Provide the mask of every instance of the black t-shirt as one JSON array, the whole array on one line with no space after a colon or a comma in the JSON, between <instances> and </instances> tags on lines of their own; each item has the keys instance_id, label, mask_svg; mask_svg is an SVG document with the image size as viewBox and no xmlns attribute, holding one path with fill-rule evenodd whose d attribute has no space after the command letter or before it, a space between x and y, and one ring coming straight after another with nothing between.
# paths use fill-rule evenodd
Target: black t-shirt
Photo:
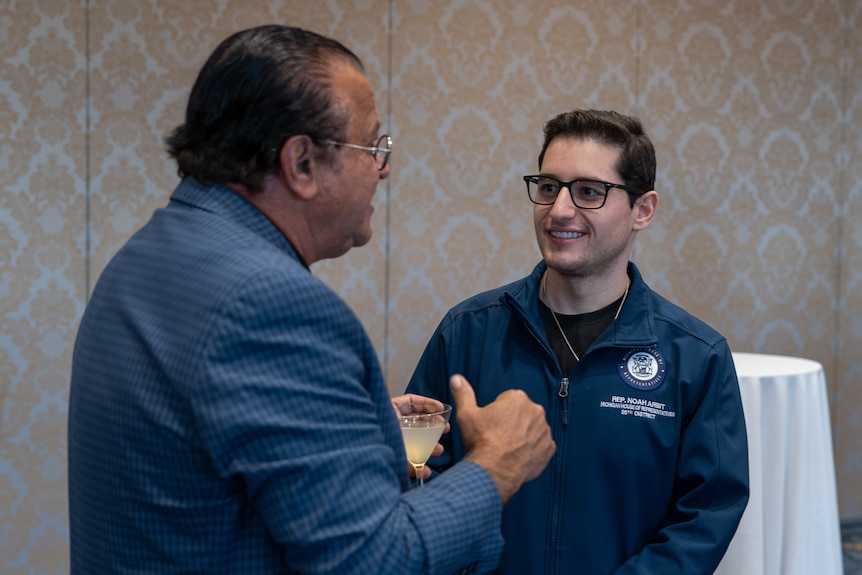
<instances>
[{"instance_id":1,"label":"black t-shirt","mask_svg":"<svg viewBox=\"0 0 862 575\"><path fill-rule=\"evenodd\" d=\"M598 337L613 321L617 311L622 302L622 297L604 308L591 313L572 315L556 314L559 323L579 359ZM540 312L552 350L560 363L564 376L568 376L578 361L572 354L562 336L549 307L540 299Z\"/></svg>"}]
</instances>

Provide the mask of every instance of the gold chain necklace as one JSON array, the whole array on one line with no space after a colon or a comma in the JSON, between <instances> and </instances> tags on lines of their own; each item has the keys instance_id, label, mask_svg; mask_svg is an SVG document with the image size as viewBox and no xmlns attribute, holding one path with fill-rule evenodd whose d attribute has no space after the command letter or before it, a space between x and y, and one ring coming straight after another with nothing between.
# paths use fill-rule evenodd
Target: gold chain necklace
<instances>
[{"instance_id":1,"label":"gold chain necklace","mask_svg":"<svg viewBox=\"0 0 862 575\"><path fill-rule=\"evenodd\" d=\"M574 357L577 363L581 360L575 352L565 333L560 324L546 291L546 280L547 274L545 273L542 278L542 292L547 305L552 314L555 323L568 348ZM620 304L614 316L613 321L617 319L626 300L630 284L630 279L626 285L625 291Z\"/></svg>"}]
</instances>

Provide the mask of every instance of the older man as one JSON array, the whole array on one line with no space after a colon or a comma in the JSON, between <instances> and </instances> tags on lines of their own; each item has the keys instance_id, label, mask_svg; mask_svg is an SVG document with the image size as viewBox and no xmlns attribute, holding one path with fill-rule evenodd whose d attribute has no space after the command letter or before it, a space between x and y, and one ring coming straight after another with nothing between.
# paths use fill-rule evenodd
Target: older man
<instances>
[{"instance_id":1,"label":"older man","mask_svg":"<svg viewBox=\"0 0 862 575\"><path fill-rule=\"evenodd\" d=\"M309 272L310 263L338 256L370 240L371 201L378 183L389 175L390 138L382 135L373 93L356 56L334 40L296 28L265 26L240 32L223 41L204 65L190 95L185 121L167 140L183 178L168 202L113 258L99 280L81 323L74 352L69 417L69 489L72 574L111 574L440 573L484 571L496 566L501 549L500 508L522 484L539 474L555 449L542 409L520 392L503 395L495 404L478 409L469 383L457 376L451 381L470 454L434 484L411 490L399 426L370 341L349 306ZM409 396L395 399L397 406L414 400Z\"/></svg>"}]
</instances>

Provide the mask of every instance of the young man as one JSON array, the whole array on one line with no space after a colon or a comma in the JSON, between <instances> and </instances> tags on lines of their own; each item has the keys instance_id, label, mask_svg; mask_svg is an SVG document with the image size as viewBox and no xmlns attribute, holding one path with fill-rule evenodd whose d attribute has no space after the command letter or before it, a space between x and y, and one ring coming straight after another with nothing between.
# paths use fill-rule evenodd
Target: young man
<instances>
[{"instance_id":1,"label":"young man","mask_svg":"<svg viewBox=\"0 0 862 575\"><path fill-rule=\"evenodd\" d=\"M296 28L265 26L240 32L223 41L205 64L191 92L185 121L167 140L183 178L169 201L115 256L101 276L82 319L74 351L69 416L69 482L71 569L73 575L143 573L259 574L290 573L446 573L491 569L499 560L501 504L545 467L554 447L542 408L517 391L480 410L468 382L457 376L451 381L466 444L475 448L436 484L411 491L401 433L393 410L415 399L407 395L391 402L369 339L347 304L309 272L311 262L338 256L370 240L371 201L378 182L388 176L391 141L382 135L371 88L355 55L336 41Z\"/></svg>"},{"instance_id":2,"label":"young man","mask_svg":"<svg viewBox=\"0 0 862 575\"><path fill-rule=\"evenodd\" d=\"M747 441L738 384L728 344L715 330L649 289L629 257L637 233L650 225L657 208L654 149L638 120L614 112L577 110L554 117L546 124L538 174L524 177L534 209L535 232L543 259L527 278L471 298L450 310L436 329L407 390L444 399L449 395L444 383L451 373L463 373L473 384L480 405L508 389L521 389L545 407L558 449L546 471L512 498L504 509L503 530L507 542L498 573L680 574L711 573L722 558L748 500ZM432 462L441 470L460 460L467 451L455 424L442 457Z\"/></svg>"}]
</instances>

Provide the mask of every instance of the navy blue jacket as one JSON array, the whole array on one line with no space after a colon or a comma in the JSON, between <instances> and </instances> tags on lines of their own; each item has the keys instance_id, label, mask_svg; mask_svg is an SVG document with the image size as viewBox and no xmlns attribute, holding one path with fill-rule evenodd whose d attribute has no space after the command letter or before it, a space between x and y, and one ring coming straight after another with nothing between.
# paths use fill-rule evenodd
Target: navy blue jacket
<instances>
[{"instance_id":1,"label":"navy blue jacket","mask_svg":"<svg viewBox=\"0 0 862 575\"><path fill-rule=\"evenodd\" d=\"M498 573L687 574L712 573L726 550L748 501L747 438L737 378L727 341L712 328L649 289L634 264L629 263L630 292L617 320L598 337L570 374L563 374L548 341L539 311L539 282L546 265L539 263L530 276L506 286L477 295L451 309L434 332L407 390L451 401L447 381L450 374L463 373L476 389L479 405L487 404L505 389L520 388L544 407L558 448L549 466L537 479L523 486L504 508L503 533L507 542ZM432 462L440 470L466 455L454 415L451 433L444 438L446 454Z\"/></svg>"}]
</instances>

